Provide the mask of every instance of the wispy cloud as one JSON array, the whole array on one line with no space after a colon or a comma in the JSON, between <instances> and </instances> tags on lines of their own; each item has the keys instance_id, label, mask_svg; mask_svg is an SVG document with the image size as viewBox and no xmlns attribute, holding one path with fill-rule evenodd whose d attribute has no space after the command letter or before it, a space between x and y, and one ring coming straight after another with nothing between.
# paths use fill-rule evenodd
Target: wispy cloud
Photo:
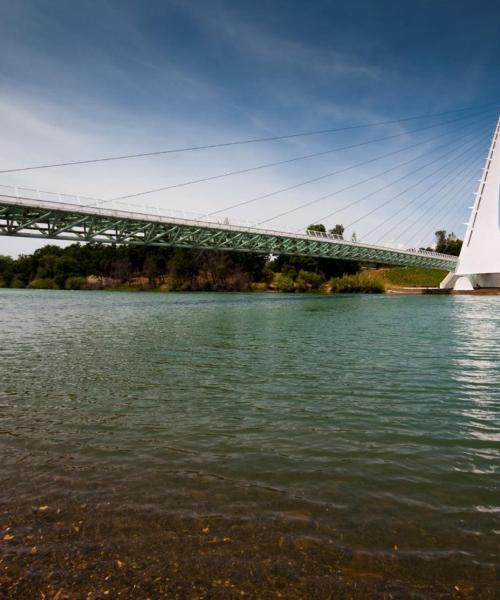
<instances>
[{"instance_id":1,"label":"wispy cloud","mask_svg":"<svg viewBox=\"0 0 500 600\"><path fill-rule=\"evenodd\" d=\"M403 35L382 27L371 15L357 28L336 14L326 28L318 21L300 29L304 8L292 2L276 5L289 7L286 15L262 4L251 9L247 3L178 1L144 3L88 0L82 3L50 3L28 0L22 3L4 2L0 34L0 166L7 167L160 149L170 147L316 129L351 123L372 122L478 102L478 93L491 78L491 68L461 54L463 81L456 85L448 79L454 63L439 64L439 54L424 60L425 42L400 57L393 52L393 44ZM175 156L78 168L49 170L0 177L0 183L13 183L101 197L110 197L282 159L360 139L363 134L354 132L344 135L316 137L217 152ZM155 196L163 205L203 212L288 186L396 147L400 140L324 158L191 187ZM233 215L254 221L348 184L360 176L354 173L278 196L265 203L255 203ZM308 217L356 197L356 190L319 205L317 212L299 212L290 217L290 226L306 225ZM382 129L385 134L404 132L409 126L397 123ZM13 241L0 239L0 252L10 251ZM440 48L453 43L441 31ZM362 206L352 212L352 218L359 216ZM375 213L372 221L375 225L381 217Z\"/></svg>"}]
</instances>

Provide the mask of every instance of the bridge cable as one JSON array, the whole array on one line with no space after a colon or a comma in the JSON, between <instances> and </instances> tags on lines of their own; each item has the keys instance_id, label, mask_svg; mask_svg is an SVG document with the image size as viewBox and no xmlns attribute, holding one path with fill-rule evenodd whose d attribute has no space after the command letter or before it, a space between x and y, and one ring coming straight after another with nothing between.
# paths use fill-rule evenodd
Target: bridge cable
<instances>
[{"instance_id":1,"label":"bridge cable","mask_svg":"<svg viewBox=\"0 0 500 600\"><path fill-rule=\"evenodd\" d=\"M411 184L411 185L374 208L367 213L357 218L353 221L346 225L346 229L363 220L377 211L386 206L401 196L408 191L416 187L426 180L433 176L461 157L469 152L471 148L478 145L477 142L471 146L457 156L448 161L435 170L421 178L415 183ZM445 157L457 150L455 149L444 155ZM437 180L433 185L440 183ZM432 160L428 165L433 164Z\"/></svg>"},{"instance_id":2,"label":"bridge cable","mask_svg":"<svg viewBox=\"0 0 500 600\"><path fill-rule=\"evenodd\" d=\"M460 188L470 177L472 173L472 168L477 169L476 160L472 163L466 163L465 166L461 165L449 172L441 182L445 181L444 185L432 195L428 197L425 201L419 204L408 214L394 224L379 237L374 243L377 244L399 227L440 194L447 188L447 190L441 198L446 198L450 192L454 192L456 188ZM395 213L377 225L362 237L366 239L372 235L376 230L381 228L412 205L425 194L428 190L414 198ZM485 142L482 139L469 149L469 152ZM457 180L456 177L459 177L465 173L465 176Z\"/></svg>"},{"instance_id":3,"label":"bridge cable","mask_svg":"<svg viewBox=\"0 0 500 600\"><path fill-rule=\"evenodd\" d=\"M466 163L465 168L460 164L453 169L441 179L442 186L424 201L419 204L408 214L394 224L379 238L373 243L377 243L395 230L398 227L414 215L432 200L436 198L437 195L446 190L445 195L447 195L450 184L453 190L456 186L456 177L461 175L466 171L470 170L470 164ZM396 217L413 205L434 186L431 186L405 204L398 210L382 221L361 237L366 239L379 229L390 222ZM482 140L475 145L482 144ZM470 175L467 172L467 177Z\"/></svg>"},{"instance_id":4,"label":"bridge cable","mask_svg":"<svg viewBox=\"0 0 500 600\"><path fill-rule=\"evenodd\" d=\"M461 136L445 144L439 146L428 152L419 155L411 159L402 162L374 175L319 197L283 212L261 221L255 225L258 226L276 219L296 212L321 201L349 190L368 182L408 164L414 162L451 144L464 138L470 136L470 133L465 136ZM327 218L357 203L391 185L398 182L400 179L363 197L353 203L322 217L319 220ZM420 167L411 173L402 177L402 179L419 170L424 167Z\"/></svg>"},{"instance_id":5,"label":"bridge cable","mask_svg":"<svg viewBox=\"0 0 500 600\"><path fill-rule=\"evenodd\" d=\"M443 205L439 207L437 211L432 214L431 216L418 231L413 234L409 239L414 239L421 235L424 230L428 229L431 222L436 220L438 216L442 214L446 209L456 198L453 194L450 199ZM413 229L418 222L422 221L419 219L413 223L409 229ZM477 172L476 169L479 169L479 163L475 167L474 171ZM457 210L454 206L452 210ZM475 180L471 179L471 183ZM403 232L399 237L404 234Z\"/></svg>"},{"instance_id":6,"label":"bridge cable","mask_svg":"<svg viewBox=\"0 0 500 600\"><path fill-rule=\"evenodd\" d=\"M205 214L205 216L212 216L265 199L278 195L285 192L294 190L309 184L317 182L365 165L416 147L423 144L448 136L450 133L449 131L426 139L388 153L383 154L376 157L359 162L344 168L332 171L314 178L308 179L289 186L242 201ZM465 129L471 125L475 125L484 120L484 117L471 123L468 123L463 127L458 128L458 131ZM406 133L412 133L420 130L413 130Z\"/></svg>"},{"instance_id":7,"label":"bridge cable","mask_svg":"<svg viewBox=\"0 0 500 600\"><path fill-rule=\"evenodd\" d=\"M434 164L435 161L430 161L397 179L377 190L373 191L358 199L330 213L319 218L318 221L321 221L331 217L335 214L353 206L383 190L403 180L417 172L421 171L430 165ZM456 147L442 155L437 159L441 159L451 154L456 151ZM437 172L447 166L451 161L450 161L439 168L436 172ZM419 183L427 178L429 176L426 176L420 180ZM416 186L411 185L409 189L408 187L405 191ZM461 140L465 137L471 137L469 136L462 136ZM354 222L346 226L346 227L351 226ZM430 152L433 152L440 148L437 148ZM458 147L463 148L463 144ZM373 212L382 206L372 211ZM360 220L365 217L361 217ZM443 146L439 147L442 148Z\"/></svg>"},{"instance_id":8,"label":"bridge cable","mask_svg":"<svg viewBox=\"0 0 500 600\"><path fill-rule=\"evenodd\" d=\"M469 221L471 217L471 212L475 202L475 198L477 193L477 189L475 191L471 192L473 205L472 208L470 205L462 207L464 208L460 210L460 216L455 220L451 231L458 229L462 226L467 226ZM448 211L444 217L444 221L451 217L454 207L452 207L452 210ZM463 216L462 210L467 213L466 216ZM477 183L477 180L472 180L471 184L472 183ZM466 223L463 222L464 219L468 219ZM471 202L467 197L467 203ZM476 186L473 189L477 188L477 184Z\"/></svg>"},{"instance_id":9,"label":"bridge cable","mask_svg":"<svg viewBox=\"0 0 500 600\"><path fill-rule=\"evenodd\" d=\"M211 149L283 140L346 131L399 123L420 119L437 117L453 113L479 109L488 106L498 106L498 102L494 102L474 107L467 107L453 110L382 121L372 123L355 125L302 132L283 135L244 139L225 142L192 146L168 149L156 151L96 158L92 159L34 165L0 170L0 174L4 174L60 167L93 164L97 163L172 154Z\"/></svg>"},{"instance_id":10,"label":"bridge cable","mask_svg":"<svg viewBox=\"0 0 500 600\"><path fill-rule=\"evenodd\" d=\"M451 197L441 208L441 209L432 215L431 219L422 226L410 239L417 239L422 234L424 229L428 231L431 229L435 231L437 228L436 221L442 222L446 222L446 219L449 218L452 213L456 211L456 206L452 205L450 210L447 211L444 217L442 216L455 198ZM451 228L450 232L453 233L456 228L455 226ZM434 222L434 224L431 228L431 222ZM458 220L461 221L462 217Z\"/></svg>"},{"instance_id":11,"label":"bridge cable","mask_svg":"<svg viewBox=\"0 0 500 600\"><path fill-rule=\"evenodd\" d=\"M459 233L460 229L464 226L468 225L468 221L464 223L464 219L468 218L464 216L460 216L459 218L455 220L452 227L451 228L451 233L457 232L456 236L460 239L461 236L466 234L466 231L463 232L463 234ZM446 222L446 218L450 218L451 214L452 211L448 211L448 212L442 222ZM470 214L470 209L469 212Z\"/></svg>"},{"instance_id":12,"label":"bridge cable","mask_svg":"<svg viewBox=\"0 0 500 600\"><path fill-rule=\"evenodd\" d=\"M467 185L478 165L472 165L475 169L470 169L471 165L468 165L469 167L464 177L460 178L454 185L448 186L446 191L439 197L439 201L442 201L447 198L452 197L452 199L462 190L464 185ZM424 216L428 216L430 212L426 212L411 222L409 226L402 230L402 232L398 233L397 237L391 240L391 244L396 244L404 235L406 231L410 230L423 219ZM382 235L375 241L372 243L379 244L385 239L387 240L388 235L396 229L400 224L404 222L404 219L398 222L397 225L391 228L387 232ZM439 194L435 194L429 199L436 199ZM408 241L414 238L416 236L412 236L405 239ZM367 239L367 235L363 235L363 239ZM416 212L414 211L412 215Z\"/></svg>"},{"instance_id":13,"label":"bridge cable","mask_svg":"<svg viewBox=\"0 0 500 600\"><path fill-rule=\"evenodd\" d=\"M413 230L422 220L428 216L428 212L427 214L422 215L417 218L398 234L396 241L400 239L409 231ZM480 168L481 158L476 163L471 165L473 168L470 173L469 176L471 183L474 181L475 174ZM413 233L409 239L413 239L414 238L421 233L424 228L428 225L428 221L426 221L425 225L421 228L415 233ZM435 214L440 213L441 207L437 206L438 210L431 216L431 220ZM448 206L450 202L454 197L444 204Z\"/></svg>"},{"instance_id":14,"label":"bridge cable","mask_svg":"<svg viewBox=\"0 0 500 600\"><path fill-rule=\"evenodd\" d=\"M430 218L424 223L420 229L413 233L409 240L414 240L418 241L419 238L426 230L428 234L429 231L436 228L436 225L431 227L432 222L436 223L438 220L442 223L442 217L440 216L449 205L457 198L452 196L443 206L441 206L439 210L432 214ZM456 206L452 206L452 210L447 213L449 215L456 210Z\"/></svg>"},{"instance_id":15,"label":"bridge cable","mask_svg":"<svg viewBox=\"0 0 500 600\"><path fill-rule=\"evenodd\" d=\"M475 117L476 114L465 116L435 124L425 126L400 133L373 139L344 146L332 148L325 150L298 156L287 159L266 163L242 169L221 173L214 175L186 181L141 191L130 194L114 197L104 201L103 203L128 199L179 188L229 177L253 172L264 169L292 163L307 159L326 155L363 146L404 136L414 133L443 126ZM225 211L242 204L237 204L231 207L227 207L207 214L210 216ZM493 110L489 109L478 114L484 114ZM314 179L309 182L315 182L318 179ZM445 132L442 136L450 133Z\"/></svg>"}]
</instances>

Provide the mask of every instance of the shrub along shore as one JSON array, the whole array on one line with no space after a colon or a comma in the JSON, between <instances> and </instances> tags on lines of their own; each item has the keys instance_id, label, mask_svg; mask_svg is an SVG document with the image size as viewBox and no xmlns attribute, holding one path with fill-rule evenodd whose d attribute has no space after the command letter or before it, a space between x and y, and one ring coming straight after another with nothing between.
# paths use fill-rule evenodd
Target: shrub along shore
<instances>
[{"instance_id":1,"label":"shrub along shore","mask_svg":"<svg viewBox=\"0 0 500 600\"><path fill-rule=\"evenodd\" d=\"M351 293L381 293L390 288L423 286L436 287L445 276L444 272L421 269L395 268L367 269L355 262L291 256L266 257L258 254L135 246L117 246L97 244L74 244L64 248L48 245L31 254L15 258L0 256L0 287L40 289L144 291L257 291Z\"/></svg>"}]
</instances>

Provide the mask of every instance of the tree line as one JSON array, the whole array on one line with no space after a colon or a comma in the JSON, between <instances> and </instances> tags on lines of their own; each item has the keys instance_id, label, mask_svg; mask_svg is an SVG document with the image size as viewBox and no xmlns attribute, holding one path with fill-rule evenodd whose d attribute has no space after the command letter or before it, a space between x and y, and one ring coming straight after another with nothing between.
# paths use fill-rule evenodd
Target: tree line
<instances>
[{"instance_id":1,"label":"tree line","mask_svg":"<svg viewBox=\"0 0 500 600\"><path fill-rule=\"evenodd\" d=\"M157 289L185 291L192 290L211 291L244 291L254 289L275 289L281 291L308 291L318 289L327 282L346 275L353 275L359 272L361 265L353 261L280 255L273 257L253 253L133 245L80 244L76 243L63 248L55 245L44 246L30 255L22 255L17 258L0 255L0 286L16 288L85 289L113 288L124 289ZM436 235L440 252L458 253L460 241L440 230ZM342 225L338 225L329 232L342 238L344 231ZM310 225L312 231L327 232L323 224Z\"/></svg>"}]
</instances>

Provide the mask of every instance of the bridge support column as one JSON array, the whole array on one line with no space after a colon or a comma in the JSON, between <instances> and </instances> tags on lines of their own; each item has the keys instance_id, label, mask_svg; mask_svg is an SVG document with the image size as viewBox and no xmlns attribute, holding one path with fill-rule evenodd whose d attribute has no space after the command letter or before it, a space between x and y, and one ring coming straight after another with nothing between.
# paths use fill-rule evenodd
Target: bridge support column
<instances>
[{"instance_id":1,"label":"bridge support column","mask_svg":"<svg viewBox=\"0 0 500 600\"><path fill-rule=\"evenodd\" d=\"M461 290L469 290L479 287L500 288L500 119L499 117L471 214L456 270L445 278L441 284L441 288Z\"/></svg>"},{"instance_id":2,"label":"bridge support column","mask_svg":"<svg viewBox=\"0 0 500 600\"><path fill-rule=\"evenodd\" d=\"M475 287L473 283L469 277L465 276L459 276L461 277L457 277L453 287L454 290L461 291L472 291Z\"/></svg>"}]
</instances>

